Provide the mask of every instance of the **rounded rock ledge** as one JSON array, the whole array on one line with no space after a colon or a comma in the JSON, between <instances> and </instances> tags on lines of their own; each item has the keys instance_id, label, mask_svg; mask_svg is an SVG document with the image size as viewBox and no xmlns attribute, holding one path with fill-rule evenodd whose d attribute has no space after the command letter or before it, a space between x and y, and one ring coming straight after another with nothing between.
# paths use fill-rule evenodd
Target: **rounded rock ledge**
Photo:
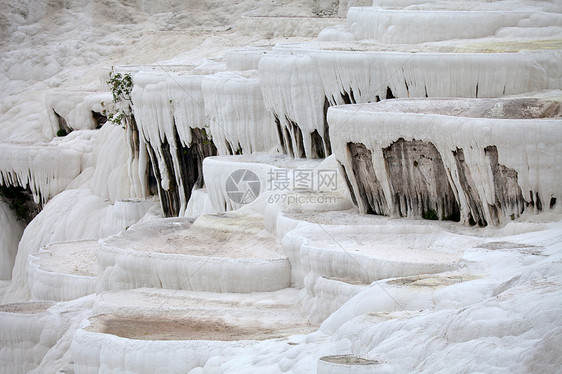
<instances>
[{"instance_id":1,"label":"rounded rock ledge","mask_svg":"<svg viewBox=\"0 0 562 374\"><path fill-rule=\"evenodd\" d=\"M321 164L321 160L299 159L295 159L287 155L280 154L255 153L250 155L236 155L207 157L203 162L203 167L204 177L209 198L214 207L223 211L228 211L241 208L244 205L231 199L227 187L228 180L232 174L242 170L247 170L255 174L257 178L256 183L259 187L259 192L256 197L257 200L268 191L282 193L288 191L292 185L292 177L297 170L301 169L308 170L312 170L316 168ZM276 190L275 182L287 183L287 188Z\"/></svg>"},{"instance_id":2,"label":"rounded rock ledge","mask_svg":"<svg viewBox=\"0 0 562 374\"><path fill-rule=\"evenodd\" d=\"M47 310L55 304L47 302L26 302L0 305L0 351L0 362L4 363L9 362L11 366L5 367L0 366L0 373L25 373L37 367L46 353L57 341L57 332L61 321L49 317Z\"/></svg>"},{"instance_id":3,"label":"rounded rock ledge","mask_svg":"<svg viewBox=\"0 0 562 374\"><path fill-rule=\"evenodd\" d=\"M200 216L195 222L188 218L176 218L164 219L136 225L117 235L101 240L98 252L98 262L101 270L98 282L99 290L110 290L146 287L215 292L237 292L242 293L278 290L289 286L290 266L288 259L283 255L275 238L264 230L262 217L230 213Z\"/></svg>"},{"instance_id":4,"label":"rounded rock ledge","mask_svg":"<svg viewBox=\"0 0 562 374\"><path fill-rule=\"evenodd\" d=\"M29 256L28 271L28 278L32 297L36 300L63 301L71 300L94 293L96 286L97 270L96 251L98 247L98 240L88 240L86 241L71 241L50 244L40 251Z\"/></svg>"},{"instance_id":5,"label":"rounded rock ledge","mask_svg":"<svg viewBox=\"0 0 562 374\"><path fill-rule=\"evenodd\" d=\"M328 116L334 154L342 165L360 210L364 212L394 216L421 217L430 210L435 210L438 219L450 219L482 226L505 224L527 212L534 213L559 208L556 203L560 198L560 142L562 131L560 91L545 91L533 97L516 97L496 99L400 99L369 104L336 106L329 109ZM348 132L344 137L340 135L343 128Z\"/></svg>"},{"instance_id":6,"label":"rounded rock ledge","mask_svg":"<svg viewBox=\"0 0 562 374\"><path fill-rule=\"evenodd\" d=\"M443 228L420 225L380 225L326 226L318 224L304 224L286 235L282 242L283 248L291 260L293 280L296 284L302 284L307 274L352 284L367 284L383 279L444 272L456 269L464 250L473 246L474 240L459 235L446 232Z\"/></svg>"},{"instance_id":7,"label":"rounded rock ledge","mask_svg":"<svg viewBox=\"0 0 562 374\"><path fill-rule=\"evenodd\" d=\"M95 372L101 368L113 368L118 371L184 373L197 367L207 366L213 356L234 357L241 349L269 339L283 339L293 335L301 335L314 331L317 326L310 324L298 304L298 289L286 289L267 293L237 294L233 293L219 294L215 293L142 288L133 290L105 292L99 295L94 311L99 314L84 321L74 337L71 348L74 361L75 374Z\"/></svg>"}]
</instances>

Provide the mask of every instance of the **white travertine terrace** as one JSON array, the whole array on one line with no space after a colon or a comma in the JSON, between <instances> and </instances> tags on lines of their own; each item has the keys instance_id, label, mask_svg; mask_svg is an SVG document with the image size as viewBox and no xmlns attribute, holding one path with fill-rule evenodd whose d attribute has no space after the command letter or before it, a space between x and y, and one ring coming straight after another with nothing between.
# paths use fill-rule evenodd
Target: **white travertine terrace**
<instances>
[{"instance_id":1,"label":"white travertine terrace","mask_svg":"<svg viewBox=\"0 0 562 374\"><path fill-rule=\"evenodd\" d=\"M90 144L78 141L70 144L65 144L60 142L41 145L26 145L10 143L0 143L0 152L4 155L0 159L0 179L3 185L29 187L37 203L44 203L57 194L65 190L69 183L81 173L82 167L83 148ZM73 145L78 146L77 150Z\"/></svg>"},{"instance_id":2,"label":"white travertine terrace","mask_svg":"<svg viewBox=\"0 0 562 374\"><path fill-rule=\"evenodd\" d=\"M140 189L144 194L148 194L146 183L147 164L150 160L160 172L160 184L164 190L168 190L170 186L170 181L172 177L179 189L183 189L184 182L180 176L177 150L182 146L190 146L192 142L192 128L206 128L206 122L203 97L201 87L203 75L179 74L173 71L162 71L155 74L141 71L134 75L135 84L131 97L134 106L133 111L140 136L138 155L132 154L129 158L131 172L139 182ZM164 142L171 148L170 154L175 170L169 170L163 151ZM187 196L179 194L181 211L185 210L187 203ZM150 147L154 150L150 154L146 147Z\"/></svg>"},{"instance_id":3,"label":"white travertine terrace","mask_svg":"<svg viewBox=\"0 0 562 374\"><path fill-rule=\"evenodd\" d=\"M29 256L29 262L27 270L31 295L34 300L63 301L73 300L91 294L95 292L97 272L96 252L98 248L98 241L71 241L50 244L40 251Z\"/></svg>"},{"instance_id":4,"label":"white travertine terrace","mask_svg":"<svg viewBox=\"0 0 562 374\"><path fill-rule=\"evenodd\" d=\"M532 12L497 10L420 10L384 9L373 7L356 7L349 10L347 18L347 26L358 40L374 40L388 44L417 44L421 43L457 39L472 39L496 35L499 30L506 27L557 26L562 25L562 17L558 15L539 12Z\"/></svg>"},{"instance_id":5,"label":"white travertine terrace","mask_svg":"<svg viewBox=\"0 0 562 374\"><path fill-rule=\"evenodd\" d=\"M227 70L230 71L234 71L257 70L259 62L261 58L265 54L271 50L272 46L262 46L260 47L248 47L236 49L232 49L226 52L224 56Z\"/></svg>"},{"instance_id":6,"label":"white travertine terrace","mask_svg":"<svg viewBox=\"0 0 562 374\"><path fill-rule=\"evenodd\" d=\"M134 105L134 112L139 130L145 139L152 144L158 144L166 141L176 146L176 131L182 145L191 145L191 128L204 128L206 123L203 97L201 89L201 82L204 76L187 72L177 72L166 67L159 71L141 71L134 74L134 87L131 98Z\"/></svg>"},{"instance_id":7,"label":"white travertine terrace","mask_svg":"<svg viewBox=\"0 0 562 374\"><path fill-rule=\"evenodd\" d=\"M413 52L385 50L378 45L343 43L313 43L300 45L284 45L274 48L273 52L264 56L259 63L260 80L266 106L278 119L288 135L284 140L287 144L291 143L295 156L315 157L312 147L312 134L315 130L327 144L325 114L328 105L376 102L387 98L428 97L496 97L550 89L562 89L562 73L559 63L562 53L560 48L541 50L540 44L536 46L537 50L504 53L500 52L484 53L476 51L463 53L417 50Z\"/></svg>"},{"instance_id":8,"label":"white travertine terrace","mask_svg":"<svg viewBox=\"0 0 562 374\"><path fill-rule=\"evenodd\" d=\"M89 188L64 191L52 199L39 214L26 228L18 247L18 251L12 273L11 292L6 301L31 298L29 279L27 271L29 256L48 244L65 241L96 239L116 234L137 222L144 217L151 217L151 209L156 205L153 200L124 200L113 203L92 193Z\"/></svg>"},{"instance_id":9,"label":"white travertine terrace","mask_svg":"<svg viewBox=\"0 0 562 374\"><path fill-rule=\"evenodd\" d=\"M85 320L75 336L71 349L75 360L74 369L76 373L96 372L106 368L139 372L164 370L171 373L185 373L204 364L209 371L217 364L210 359L219 355L232 359L246 347L258 346L269 339L282 339L290 335L308 333L316 327L308 322L306 316L298 307L298 296L295 289L286 289L273 292L245 294L219 294L185 291L138 289L127 291L101 293L95 306L96 316Z\"/></svg>"},{"instance_id":10,"label":"white travertine terrace","mask_svg":"<svg viewBox=\"0 0 562 374\"><path fill-rule=\"evenodd\" d=\"M267 152L274 148L278 141L272 116L266 109L264 105L259 80L257 76L257 71L246 71L244 72L225 72L207 76L202 80L202 89L205 102L205 111L209 119L209 126L213 141L220 155L239 154L249 154L257 152Z\"/></svg>"},{"instance_id":11,"label":"white travertine terrace","mask_svg":"<svg viewBox=\"0 0 562 374\"><path fill-rule=\"evenodd\" d=\"M2 347L0 351L0 372L4 374L33 372L41 364L48 371L57 370L65 366L69 358L70 342L81 321L88 314L87 309L92 307L92 297L86 297L68 303L34 302L1 304L0 309L0 343Z\"/></svg>"},{"instance_id":12,"label":"white travertine terrace","mask_svg":"<svg viewBox=\"0 0 562 374\"><path fill-rule=\"evenodd\" d=\"M290 232L283 240L283 245L293 265L293 281L298 285L302 285L305 276L311 272L328 279L336 279L354 283L370 284L375 280L423 274L438 273L455 269L461 251L449 251L450 242L456 241L459 248L467 247L468 243L462 243L462 237L450 237L439 230L435 230L417 226L393 228L366 226L357 226L352 229L346 226L325 228L319 224L314 227L307 226ZM407 231L411 234L401 234Z\"/></svg>"},{"instance_id":13,"label":"white travertine terrace","mask_svg":"<svg viewBox=\"0 0 562 374\"><path fill-rule=\"evenodd\" d=\"M552 209L561 197L560 190L562 171L562 124L559 100L521 99L423 100L414 99L363 105L337 106L328 111L332 143L335 155L344 166L361 210L366 211L374 209L383 214L409 216L418 214L419 208L413 200L405 205L401 198L414 200L415 196L399 196L394 195L401 186L391 186L396 182L389 173L389 148L400 140L421 143L432 144L438 152L440 160L433 159L436 168L441 161L447 173L447 178L460 209L461 220L466 223L471 219L476 222L505 223L521 214L524 210L539 211ZM360 171L353 166L349 143L362 144L369 150L371 167L378 185L358 187L358 178L364 178ZM404 153L405 160L401 167L414 173L418 163L422 166L416 155ZM367 199L360 197L366 193L364 188L373 188ZM401 185L414 183L405 175ZM439 216L444 216L440 205L436 210ZM433 196L433 202L445 196L439 196ZM367 200L371 198L375 201L369 204ZM374 196L376 191L381 198ZM433 157L426 153L424 157ZM406 164L410 162L414 169Z\"/></svg>"},{"instance_id":14,"label":"white travertine terrace","mask_svg":"<svg viewBox=\"0 0 562 374\"><path fill-rule=\"evenodd\" d=\"M56 342L56 336L54 333L58 328L57 324L53 324L54 320L49 321L47 309L53 305L52 303L42 302L24 303L3 304L0 308L0 324L2 328L0 330L0 340L3 348L1 351L0 362L11 362L11 368L3 365L1 373L20 372L25 373L35 368L47 352ZM50 321L51 326L48 326Z\"/></svg>"},{"instance_id":15,"label":"white travertine terrace","mask_svg":"<svg viewBox=\"0 0 562 374\"><path fill-rule=\"evenodd\" d=\"M145 287L220 292L237 292L242 293L278 290L289 286L290 264L278 247L275 238L264 230L259 217L246 216L232 214L204 215L195 221L185 218L143 223L132 227L118 235L100 240L100 246L97 257L100 268L99 290L110 290Z\"/></svg>"},{"instance_id":16,"label":"white travertine terrace","mask_svg":"<svg viewBox=\"0 0 562 374\"><path fill-rule=\"evenodd\" d=\"M208 185L207 190L208 196L213 206L219 211L227 211L241 208L242 205L229 198L226 183L231 174L238 170L249 170L256 175L259 180L260 194L268 191L272 193L276 191L281 192L286 192L292 189L293 172L300 169L309 170L317 168L320 164L319 160L294 159L286 155L257 153L252 155L232 156L223 156L209 157L204 160L204 170L205 178L215 182ZM287 189L280 191L276 190L273 185L275 181L276 171L287 177Z\"/></svg>"},{"instance_id":17,"label":"white travertine terrace","mask_svg":"<svg viewBox=\"0 0 562 374\"><path fill-rule=\"evenodd\" d=\"M28 188L42 210L24 229L9 209L25 207L26 202L0 195L0 219L0 370L0 374L188 373L443 373L462 372L557 373L562 365L562 231L561 227L562 145L562 4L556 0L371 0L259 0L179 2L83 1L24 1L0 5L0 99L0 185ZM105 83L110 70L133 77L131 101L115 103ZM297 186L303 173L331 172L335 185ZM125 111L121 126L103 120L116 109Z\"/></svg>"},{"instance_id":18,"label":"white travertine terrace","mask_svg":"<svg viewBox=\"0 0 562 374\"><path fill-rule=\"evenodd\" d=\"M48 109L49 120L53 136L61 129L60 125L61 119L64 120L66 126L71 130L81 130L96 129L99 125L92 115L92 111L102 115L109 113L113 108L112 95L107 92L100 93L98 92L78 91L54 90L46 97L45 103Z\"/></svg>"}]
</instances>

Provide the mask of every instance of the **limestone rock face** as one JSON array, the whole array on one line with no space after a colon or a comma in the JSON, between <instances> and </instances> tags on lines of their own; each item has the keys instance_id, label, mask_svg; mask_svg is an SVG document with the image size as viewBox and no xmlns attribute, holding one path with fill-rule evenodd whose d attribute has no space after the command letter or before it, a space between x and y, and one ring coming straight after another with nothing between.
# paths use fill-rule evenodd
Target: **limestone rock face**
<instances>
[{"instance_id":1,"label":"limestone rock face","mask_svg":"<svg viewBox=\"0 0 562 374\"><path fill-rule=\"evenodd\" d=\"M442 219L458 214L459 208L453 192L440 154L432 143L414 140L406 141L402 138L383 150L394 202L394 209L402 216L421 216L431 210L437 213L438 217Z\"/></svg>"},{"instance_id":2,"label":"limestone rock face","mask_svg":"<svg viewBox=\"0 0 562 374\"><path fill-rule=\"evenodd\" d=\"M502 225L521 216L525 212L539 212L555 209L560 193L560 176L551 172L560 168L560 158L554 150L560 148L562 138L559 105L555 100L515 99L483 99L395 100L363 105L350 105L331 107L327 113L334 153L340 163L356 204L365 213L406 217L421 217L429 219L445 219L481 225Z\"/></svg>"},{"instance_id":3,"label":"limestone rock face","mask_svg":"<svg viewBox=\"0 0 562 374\"><path fill-rule=\"evenodd\" d=\"M203 159L217 154L217 150L213 142L209 140L203 130L194 127L191 131L192 143L188 146L181 146L177 149L171 148L167 142L157 145L160 150L160 155L161 163L157 162L156 150L149 145L147 145L148 152L150 156L153 174L154 173L163 212L166 217L175 217L181 214L187 206L185 205L190 198L193 188L202 188L204 184L203 178L202 165ZM161 182L164 174L168 175L170 179L168 184L165 189ZM182 144L178 140L176 144Z\"/></svg>"},{"instance_id":4,"label":"limestone rock face","mask_svg":"<svg viewBox=\"0 0 562 374\"><path fill-rule=\"evenodd\" d=\"M358 185L359 193L359 197L367 208L367 213L380 214L389 214L390 210L379 181L375 174L372 159L372 153L366 148L364 144L358 143L349 143L348 147L351 154L352 162L352 169ZM353 196L357 199L355 195Z\"/></svg>"},{"instance_id":5,"label":"limestone rock face","mask_svg":"<svg viewBox=\"0 0 562 374\"><path fill-rule=\"evenodd\" d=\"M348 147L351 154L353 175L357 181L359 197L363 202L367 213L386 215L393 214L404 217L412 216L421 217L433 211L436 215L435 220L458 216L459 212L459 206L452 189L440 154L433 144L415 140L408 141L401 138L383 150L383 156L390 186L391 196L390 203L386 202L385 194L373 168L372 153L362 143L349 143Z\"/></svg>"}]
</instances>

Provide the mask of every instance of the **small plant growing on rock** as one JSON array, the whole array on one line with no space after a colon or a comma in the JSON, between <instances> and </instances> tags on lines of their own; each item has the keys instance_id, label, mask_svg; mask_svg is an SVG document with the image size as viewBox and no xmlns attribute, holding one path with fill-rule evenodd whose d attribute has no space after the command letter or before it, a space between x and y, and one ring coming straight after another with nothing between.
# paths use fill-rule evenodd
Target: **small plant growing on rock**
<instances>
[{"instance_id":1,"label":"small plant growing on rock","mask_svg":"<svg viewBox=\"0 0 562 374\"><path fill-rule=\"evenodd\" d=\"M203 136L203 144L208 145L212 143L213 139L212 140L212 135L208 132L208 128L206 127L204 128L203 128L201 132Z\"/></svg>"},{"instance_id":2,"label":"small plant growing on rock","mask_svg":"<svg viewBox=\"0 0 562 374\"><path fill-rule=\"evenodd\" d=\"M113 68L109 73L109 78L106 82L110 87L112 94L116 109L116 113L108 113L107 117L109 121L124 128L125 128L125 117L130 115L133 103L132 104L131 94L133 86L133 82L131 74L127 73L123 74L115 72Z\"/></svg>"},{"instance_id":3,"label":"small plant growing on rock","mask_svg":"<svg viewBox=\"0 0 562 374\"><path fill-rule=\"evenodd\" d=\"M125 100L132 104L131 99L131 93L133 86L132 76L128 73L122 74L114 71L113 67L110 73L109 71L109 80L105 82L110 86L113 97L113 101L116 103Z\"/></svg>"}]
</instances>

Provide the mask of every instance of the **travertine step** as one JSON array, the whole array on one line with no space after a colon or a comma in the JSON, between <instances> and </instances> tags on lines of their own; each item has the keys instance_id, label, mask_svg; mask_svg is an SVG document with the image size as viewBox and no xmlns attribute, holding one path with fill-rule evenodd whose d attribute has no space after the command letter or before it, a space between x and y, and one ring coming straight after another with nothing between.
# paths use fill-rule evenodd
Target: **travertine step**
<instances>
[{"instance_id":1,"label":"travertine step","mask_svg":"<svg viewBox=\"0 0 562 374\"><path fill-rule=\"evenodd\" d=\"M292 268L292 281L300 285L308 274L314 274L321 277L350 283L369 284L377 280L423 274L438 273L455 269L464 249L469 248L474 241L459 235L449 233L438 227L422 225L376 225L332 226L316 224L303 224L288 233L282 241L284 251L291 260Z\"/></svg>"},{"instance_id":2,"label":"travertine step","mask_svg":"<svg viewBox=\"0 0 562 374\"><path fill-rule=\"evenodd\" d=\"M559 209L561 175L562 105L558 91L544 92L541 96L493 99L399 99L375 103L337 106L329 109L328 116L333 152L342 165L353 192L354 199L362 212L395 216L450 219L482 226L504 224L518 217L524 212L537 212Z\"/></svg>"},{"instance_id":3,"label":"travertine step","mask_svg":"<svg viewBox=\"0 0 562 374\"><path fill-rule=\"evenodd\" d=\"M4 304L0 305L0 363L0 374L24 374L37 367L46 353L56 342L58 338L56 334L58 321L48 318L48 309L54 304L47 302L28 302L24 303Z\"/></svg>"},{"instance_id":4,"label":"travertine step","mask_svg":"<svg viewBox=\"0 0 562 374\"><path fill-rule=\"evenodd\" d=\"M298 290L286 289L274 292L246 294L222 294L199 292L145 289L101 293L95 309L96 315L85 321L75 335L72 346L74 369L77 374L96 371L102 368L118 368L122 371L143 373L164 371L168 373L184 373L198 366L202 366L211 356L233 357L240 348L247 348L266 339L287 339L289 335L309 333L317 327L310 324L298 305Z\"/></svg>"},{"instance_id":5,"label":"travertine step","mask_svg":"<svg viewBox=\"0 0 562 374\"><path fill-rule=\"evenodd\" d=\"M99 279L100 290L124 289L146 287L221 292L247 292L272 291L288 287L290 275L290 265L287 258L281 252L280 247L275 238L264 230L263 219L258 215L250 216L235 213L200 216L195 222L188 218L174 218L158 220L136 225L117 235L100 240L98 259L101 271Z\"/></svg>"},{"instance_id":6,"label":"travertine step","mask_svg":"<svg viewBox=\"0 0 562 374\"><path fill-rule=\"evenodd\" d=\"M28 267L28 279L32 297L36 300L65 301L78 298L95 292L98 267L96 257L96 252L98 248L98 240L89 240L87 241L73 241L50 244L37 253L30 255Z\"/></svg>"}]
</instances>

